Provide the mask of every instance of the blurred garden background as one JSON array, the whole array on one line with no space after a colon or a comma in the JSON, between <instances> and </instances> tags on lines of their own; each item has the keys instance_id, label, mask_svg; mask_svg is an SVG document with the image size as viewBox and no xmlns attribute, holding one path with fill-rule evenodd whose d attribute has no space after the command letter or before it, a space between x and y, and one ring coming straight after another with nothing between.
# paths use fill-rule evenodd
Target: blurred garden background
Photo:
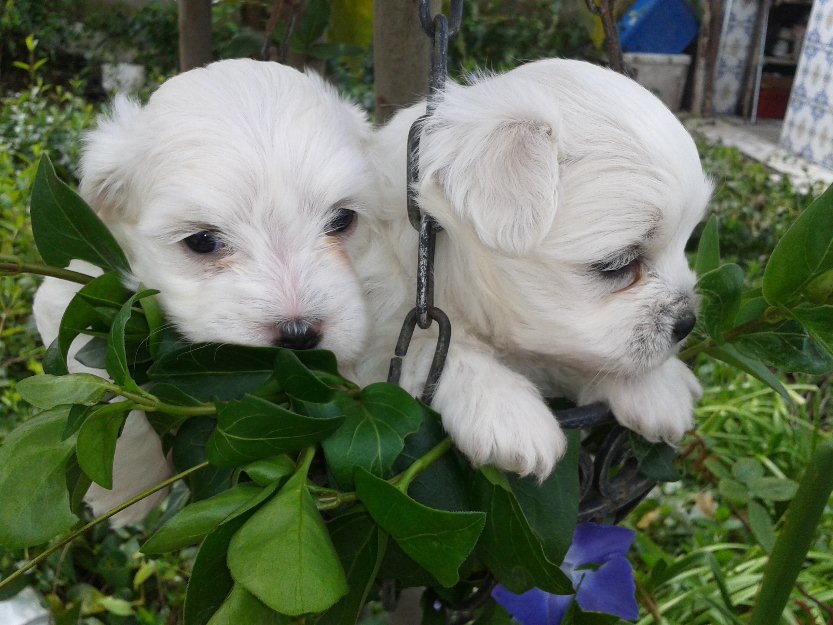
<instances>
[{"instance_id":1,"label":"blurred garden background","mask_svg":"<svg viewBox=\"0 0 833 625\"><path fill-rule=\"evenodd\" d=\"M629 557L635 569L641 624L718 625L737 623L752 603L783 514L808 459L821 440L831 439L831 377L796 373L785 379L789 400L748 374L706 358L695 366L706 392L697 410L697 430L682 442L677 467L681 478L656 490L623 522L639 532ZM177 3L169 0L123 3L100 0L2 0L0 19L0 253L37 260L27 214L29 194L39 156L48 153L63 180L74 183L82 134L118 87L119 63L142 68L134 97L146 99L155 86L181 69ZM34 576L35 589L51 607L59 624L78 622L78 612L64 607L74 602L84 624L174 625L181 616L182 599L194 548L168 557L149 558L136 552L165 512L161 511L140 527L110 531L102 527L53 557ZM296 27L289 38L281 21L266 38L273 2L222 0L211 3L211 58L258 56L287 46L293 63L313 66L372 114L375 108L372 9L370 0L309 0L299 4ZM448 70L458 78L479 68L505 70L527 60L549 57L578 58L603 63L608 60L601 21L578 0L466 0L461 33L452 46ZM696 135L705 168L717 183L710 211L719 218L721 255L744 268L751 283L760 281L769 251L803 208L824 188L805 178L799 184L729 147ZM19 379L41 372L42 347L29 314L37 277L0 277L0 438L31 414L14 388ZM833 512L829 505L782 621L789 624L820 625L833 622ZM7 576L28 554L0 550L0 576ZM691 9L702 24L704 8L695 2ZM620 17L631 3L619 2L614 9ZM370 615L368 622L385 623L385 614ZM21 588L6 589L0 599L7 599Z\"/></svg>"}]
</instances>

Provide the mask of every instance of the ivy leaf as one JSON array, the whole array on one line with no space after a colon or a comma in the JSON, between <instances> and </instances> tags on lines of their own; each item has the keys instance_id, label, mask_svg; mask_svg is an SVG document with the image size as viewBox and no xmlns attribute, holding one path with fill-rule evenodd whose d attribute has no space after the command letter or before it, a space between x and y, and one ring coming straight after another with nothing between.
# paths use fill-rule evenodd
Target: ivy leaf
<instances>
[{"instance_id":1,"label":"ivy leaf","mask_svg":"<svg viewBox=\"0 0 833 625\"><path fill-rule=\"evenodd\" d=\"M238 484L237 486L206 499L188 505L157 530L140 549L144 554L156 554L170 552L198 542L217 527L233 513L248 509L262 491L259 487L246 484Z\"/></svg>"},{"instance_id":2,"label":"ivy leaf","mask_svg":"<svg viewBox=\"0 0 833 625\"><path fill-rule=\"evenodd\" d=\"M116 402L103 405L91 412L79 430L76 451L79 465L87 476L105 489L112 489L113 471L113 462L117 440L128 414L133 409L133 404L129 402Z\"/></svg>"},{"instance_id":3,"label":"ivy leaf","mask_svg":"<svg viewBox=\"0 0 833 625\"><path fill-rule=\"evenodd\" d=\"M459 581L459 568L472 551L483 528L486 515L481 512L450 512L431 509L413 500L394 486L358 467L355 474L356 493L375 521L393 538L406 554L432 574L442 586L451 587Z\"/></svg>"},{"instance_id":4,"label":"ivy leaf","mask_svg":"<svg viewBox=\"0 0 833 625\"><path fill-rule=\"evenodd\" d=\"M139 388L131 374L127 353L125 331L126 326L133 314L132 308L136 301L150 296L159 292L152 290L145 290L132 296L124 303L114 319L110 331L107 343L106 369L116 383L132 391L139 391Z\"/></svg>"},{"instance_id":5,"label":"ivy leaf","mask_svg":"<svg viewBox=\"0 0 833 625\"><path fill-rule=\"evenodd\" d=\"M339 516L329 522L327 526L332 540L346 574L349 592L315 621L316 625L341 625L358 622L368 596L374 585L384 555L388 537L366 513L357 511Z\"/></svg>"},{"instance_id":6,"label":"ivy leaf","mask_svg":"<svg viewBox=\"0 0 833 625\"><path fill-rule=\"evenodd\" d=\"M272 609L286 615L296 615L322 612L336 603L348 590L345 575L326 528L306 485L306 472L298 471L286 484L276 496L259 509L235 535L229 545L228 564L234 580Z\"/></svg>"},{"instance_id":7,"label":"ivy leaf","mask_svg":"<svg viewBox=\"0 0 833 625\"><path fill-rule=\"evenodd\" d=\"M148 371L151 380L173 386L200 401L227 400L238 399L262 386L273 374L275 361L278 352L277 348L239 346L235 345L197 344L190 345L164 352Z\"/></svg>"},{"instance_id":8,"label":"ivy leaf","mask_svg":"<svg viewBox=\"0 0 833 625\"><path fill-rule=\"evenodd\" d=\"M541 484L533 477L522 478L511 474L508 479L512 491L533 535L540 544L549 562L562 562L569 548L578 513L579 503L579 481L578 458L580 446L580 436L578 431L566 431L569 443L567 452L547 479Z\"/></svg>"},{"instance_id":9,"label":"ivy leaf","mask_svg":"<svg viewBox=\"0 0 833 625\"><path fill-rule=\"evenodd\" d=\"M750 500L750 494L747 487L736 480L728 479L721 479L718 484L718 491L722 496L733 504L742 505L748 504Z\"/></svg>"},{"instance_id":10,"label":"ivy leaf","mask_svg":"<svg viewBox=\"0 0 833 625\"><path fill-rule=\"evenodd\" d=\"M697 284L697 290L703 297L698 322L704 330L706 334L718 344L723 344L723 330L732 324L740 307L744 275L743 270L736 264L727 264L701 275Z\"/></svg>"},{"instance_id":11,"label":"ivy leaf","mask_svg":"<svg viewBox=\"0 0 833 625\"><path fill-rule=\"evenodd\" d=\"M65 469L75 445L74 437L62 441L68 407L61 407L40 414L25 422L7 435L0 450L0 545L10 549L18 549L41 544L70 529L78 520L70 510L70 502L66 486Z\"/></svg>"},{"instance_id":12,"label":"ivy leaf","mask_svg":"<svg viewBox=\"0 0 833 625\"><path fill-rule=\"evenodd\" d=\"M707 222L701 233L694 265L696 275L699 277L719 267L720 265L720 257L718 227L717 217L713 214Z\"/></svg>"},{"instance_id":13,"label":"ivy leaf","mask_svg":"<svg viewBox=\"0 0 833 625\"><path fill-rule=\"evenodd\" d=\"M764 272L763 285L763 295L772 306L790 306L814 278L833 268L833 185L818 198L807 207L778 242L770 256Z\"/></svg>"},{"instance_id":14,"label":"ivy leaf","mask_svg":"<svg viewBox=\"0 0 833 625\"><path fill-rule=\"evenodd\" d=\"M644 475L659 482L670 482L679 481L682 476L674 465L677 455L673 447L663 443L651 443L633 434L630 438L630 444L635 456L639 463L639 471Z\"/></svg>"},{"instance_id":15,"label":"ivy leaf","mask_svg":"<svg viewBox=\"0 0 833 625\"><path fill-rule=\"evenodd\" d=\"M281 387L289 397L306 402L321 404L329 402L333 399L335 391L325 384L300 361L296 353L286 349L280 349L277 354L275 362L275 372Z\"/></svg>"},{"instance_id":16,"label":"ivy leaf","mask_svg":"<svg viewBox=\"0 0 833 625\"><path fill-rule=\"evenodd\" d=\"M474 478L473 492L478 501L478 508L486 512L486 522L477 552L499 582L517 595L535 587L554 594L571 594L575 591L570 580L555 563L548 558L541 542L535 535L506 478L494 469L485 467Z\"/></svg>"},{"instance_id":17,"label":"ivy leaf","mask_svg":"<svg viewBox=\"0 0 833 625\"><path fill-rule=\"evenodd\" d=\"M420 404L404 390L397 386L385 383L369 385L354 399L344 393L339 396L338 404L343 410L346 417L343 424L328 438L324 441L323 446L330 470L341 488L349 489L353 487L352 473L356 467L360 467L378 476L386 476L404 447L406 437L419 429L423 420L423 410Z\"/></svg>"},{"instance_id":18,"label":"ivy leaf","mask_svg":"<svg viewBox=\"0 0 833 625\"><path fill-rule=\"evenodd\" d=\"M744 457L737 460L732 467L732 475L736 480L746 483L764 476L764 468L760 461L752 457Z\"/></svg>"},{"instance_id":19,"label":"ivy leaf","mask_svg":"<svg viewBox=\"0 0 833 625\"><path fill-rule=\"evenodd\" d=\"M222 405L218 410L218 424L216 432L209 439L207 449L209 461L216 466L230 468L259 459L286 453L294 452L323 440L343 423L345 417L316 418L299 415L259 397L247 395L243 400Z\"/></svg>"},{"instance_id":20,"label":"ivy leaf","mask_svg":"<svg viewBox=\"0 0 833 625\"><path fill-rule=\"evenodd\" d=\"M50 265L65 267L73 259L85 260L103 269L111 269L123 274L130 273L129 265L123 252L105 225L85 202L68 186L59 179L48 157L43 155L39 163L32 189L31 204L31 222L36 245L43 259Z\"/></svg>"},{"instance_id":21,"label":"ivy leaf","mask_svg":"<svg viewBox=\"0 0 833 625\"><path fill-rule=\"evenodd\" d=\"M24 400L36 407L44 409L49 409L59 405L74 404L90 406L100 402L111 386L109 381L88 373L77 373L64 376L55 376L46 374L33 376L19 381L16 385L16 389Z\"/></svg>"}]
</instances>

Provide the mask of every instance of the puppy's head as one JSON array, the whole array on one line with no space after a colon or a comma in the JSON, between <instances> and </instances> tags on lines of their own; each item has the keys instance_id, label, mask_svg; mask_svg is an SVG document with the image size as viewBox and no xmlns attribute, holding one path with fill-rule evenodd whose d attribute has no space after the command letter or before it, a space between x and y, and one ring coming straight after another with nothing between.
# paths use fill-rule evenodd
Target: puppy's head
<instances>
[{"instance_id":1,"label":"puppy's head","mask_svg":"<svg viewBox=\"0 0 833 625\"><path fill-rule=\"evenodd\" d=\"M500 346L554 356L569 365L590 371L629 374L652 368L670 356L695 324L694 277L684 256L684 245L703 213L712 188L703 172L694 143L678 121L657 98L631 80L587 63L551 59L523 66L504 75L483 77L467 87L451 86L433 116L424 125L420 151L419 203L446 228L452 246L468 258L465 269L478 277L457 276L454 283L470 285L462 298L470 298L476 330Z\"/></svg>"},{"instance_id":2,"label":"puppy's head","mask_svg":"<svg viewBox=\"0 0 833 625\"><path fill-rule=\"evenodd\" d=\"M88 134L82 159L81 194L104 220L126 251L137 281L160 290L160 300L170 319L189 340L328 349L349 362L360 352L366 332L366 316L359 286L342 248L364 210L366 182L369 176L362 148L369 127L360 111L345 102L321 79L275 63L237 60L220 62L179 75L160 86L144 108L125 99L117 100L111 114Z\"/></svg>"}]
</instances>

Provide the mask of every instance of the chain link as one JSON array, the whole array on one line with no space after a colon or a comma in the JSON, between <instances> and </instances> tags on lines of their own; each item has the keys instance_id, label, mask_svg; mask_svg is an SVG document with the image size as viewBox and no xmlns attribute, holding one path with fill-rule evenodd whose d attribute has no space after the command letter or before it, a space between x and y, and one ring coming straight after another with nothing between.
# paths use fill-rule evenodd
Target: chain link
<instances>
[{"instance_id":1,"label":"chain link","mask_svg":"<svg viewBox=\"0 0 833 625\"><path fill-rule=\"evenodd\" d=\"M438 326L437 344L421 398L425 403L430 404L444 365L450 343L451 329L450 321L445 313L434 305L434 264L436 233L442 229L431 216L423 214L418 206L415 189L419 178L419 144L422 125L435 110L446 82L449 41L459 32L462 16L463 0L451 0L450 18L442 13L431 16L431 0L420 0L419 9L420 22L427 36L431 38L432 44L426 114L417 119L410 128L407 144L407 212L410 223L419 232L416 305L406 316L389 370L388 381L398 385L401 373L402 360L406 354L416 327L427 330L435 321Z\"/></svg>"}]
</instances>

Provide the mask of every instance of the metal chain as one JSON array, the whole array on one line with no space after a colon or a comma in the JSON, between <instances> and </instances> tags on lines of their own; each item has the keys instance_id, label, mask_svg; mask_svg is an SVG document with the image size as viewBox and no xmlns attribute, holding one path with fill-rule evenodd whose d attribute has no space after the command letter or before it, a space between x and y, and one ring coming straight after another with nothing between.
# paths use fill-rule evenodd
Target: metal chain
<instances>
[{"instance_id":1,"label":"metal chain","mask_svg":"<svg viewBox=\"0 0 833 625\"><path fill-rule=\"evenodd\" d=\"M415 188L419 178L419 143L421 126L437 107L447 76L448 43L459 31L462 18L463 0L451 0L449 18L442 13L432 16L430 0L420 0L419 9L420 22L426 34L432 41L432 46L426 114L416 120L409 131L407 146L407 211L410 223L419 232L416 305L406 316L389 370L388 381L398 385L401 373L402 360L406 354L417 324L421 329L428 329L434 321L438 324L438 337L434 355L421 398L423 402L430 404L445 362L450 343L451 327L448 317L442 310L434 305L434 264L436 233L442 229L431 216L422 213L417 202Z\"/></svg>"}]
</instances>

